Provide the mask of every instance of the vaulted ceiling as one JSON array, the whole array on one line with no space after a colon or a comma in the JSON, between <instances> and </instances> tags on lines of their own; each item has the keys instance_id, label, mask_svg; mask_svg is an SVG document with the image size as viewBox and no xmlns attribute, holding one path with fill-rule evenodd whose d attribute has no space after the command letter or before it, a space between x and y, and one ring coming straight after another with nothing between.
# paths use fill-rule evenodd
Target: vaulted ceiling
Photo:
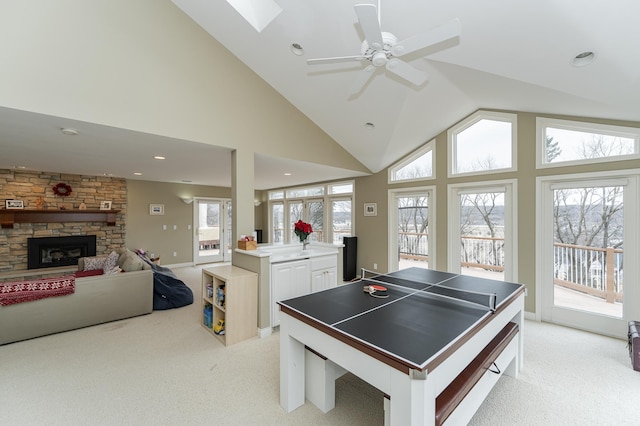
<instances>
[{"instance_id":1,"label":"vaulted ceiling","mask_svg":"<svg viewBox=\"0 0 640 426\"><path fill-rule=\"evenodd\" d=\"M413 1L382 0L379 9L381 31L393 34L400 41L458 18L461 30L459 38L436 49L424 49L402 57L409 65L428 74L428 81L416 87L383 67L377 68L362 90L351 96L349 92L369 62L360 60L307 64L306 59L359 55L365 36L353 6L359 3L379 3L361 0L327 0L319 1L273 0L271 12L258 32L229 2L205 0L171 0L174 5L232 53L372 172L380 171L479 108L487 108L623 120L640 121L640 28L635 21L640 14L640 3L629 0L612 0L606 3L577 0L521 2L506 0ZM230 149L124 130L0 107L0 167L13 167L37 153L40 161L29 168L47 170L46 165L55 163L70 173L106 173L130 178L131 171L152 161L151 148L170 153L188 149L191 155L167 169L146 173L143 179L178 182L185 180L203 184L225 186L230 185ZM357 172L315 164L286 160L287 167L295 169L296 181L271 178L273 169L281 169L285 160L260 153L255 159L257 189L361 175ZM268 0L246 0L247 10L257 17L263 16ZM68 126L82 129L74 143L66 136L49 132ZM586 52L593 52L594 59L589 65L574 64L575 57ZM214 167L221 171L219 181L199 172ZM301 55L293 54L293 43L302 49Z\"/></svg>"},{"instance_id":2,"label":"vaulted ceiling","mask_svg":"<svg viewBox=\"0 0 640 426\"><path fill-rule=\"evenodd\" d=\"M425 49L404 57L413 67L428 73L428 82L416 88L382 67L377 69L360 94L349 96L349 91L369 62L360 61L308 64L306 59L358 55L365 36L353 7L362 2L378 5L377 1L350 0L301 1L297 0L274 0L281 11L259 32L226 1L192 0L171 0L181 9L371 170L377 172L426 142L440 132L479 108L488 108L628 120L640 120L640 27L634 22L640 11L640 3L631 1L587 2L578 0L522 2L508 0L412 1L380 0L380 30L392 33L400 40L426 32L456 18L460 21L461 33L457 44L438 51ZM584 52L594 52L595 60L587 66L576 66L573 59ZM265 2L231 1L246 4L253 16L266 12L254 6ZM293 54L290 46L296 42L303 50L301 57Z\"/></svg>"}]
</instances>

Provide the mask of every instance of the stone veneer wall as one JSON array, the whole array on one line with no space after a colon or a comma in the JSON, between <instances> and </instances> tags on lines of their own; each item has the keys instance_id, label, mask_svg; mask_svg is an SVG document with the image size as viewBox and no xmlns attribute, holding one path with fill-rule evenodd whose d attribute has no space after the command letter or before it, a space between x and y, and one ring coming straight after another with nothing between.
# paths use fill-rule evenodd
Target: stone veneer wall
<instances>
[{"instance_id":1,"label":"stone veneer wall","mask_svg":"<svg viewBox=\"0 0 640 426\"><path fill-rule=\"evenodd\" d=\"M2 204L0 208L4 208L4 200L9 199L23 200L25 209L36 209L39 198L44 201L43 209L59 209L62 205L68 210L78 210L81 203L85 203L87 209L99 209L100 201L112 201L112 210L120 210L114 227L101 222L35 223L14 224L14 229L0 229L0 273L27 270L27 239L33 237L42 237L86 235L97 235L97 255L110 253L114 249L125 245L125 219L127 203L127 188L125 179L99 176L90 176L0 169L0 196ZM64 183L71 186L73 192L67 197L56 196L53 191L53 186L59 183Z\"/></svg>"}]
</instances>

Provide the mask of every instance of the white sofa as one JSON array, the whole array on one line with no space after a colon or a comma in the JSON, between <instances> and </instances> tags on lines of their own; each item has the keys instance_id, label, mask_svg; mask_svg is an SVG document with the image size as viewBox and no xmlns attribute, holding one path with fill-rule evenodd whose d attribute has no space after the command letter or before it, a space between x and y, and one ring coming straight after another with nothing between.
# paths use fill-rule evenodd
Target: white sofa
<instances>
[{"instance_id":1,"label":"white sofa","mask_svg":"<svg viewBox=\"0 0 640 426\"><path fill-rule=\"evenodd\" d=\"M46 298L39 300L0 307L0 345L117 320L150 313L153 311L153 272L149 269L114 274L84 277L75 279L75 292L69 295Z\"/></svg>"}]
</instances>

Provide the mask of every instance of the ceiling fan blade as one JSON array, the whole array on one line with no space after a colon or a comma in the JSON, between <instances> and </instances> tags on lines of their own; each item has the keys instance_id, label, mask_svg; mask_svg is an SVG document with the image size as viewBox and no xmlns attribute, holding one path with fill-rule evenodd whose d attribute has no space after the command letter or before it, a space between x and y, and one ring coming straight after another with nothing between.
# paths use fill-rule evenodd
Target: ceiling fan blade
<instances>
[{"instance_id":1,"label":"ceiling fan blade","mask_svg":"<svg viewBox=\"0 0 640 426\"><path fill-rule=\"evenodd\" d=\"M369 65L363 70L360 73L352 86L349 91L349 96L354 95L360 92L364 87L369 80L373 75L376 69L373 65Z\"/></svg>"},{"instance_id":2,"label":"ceiling fan blade","mask_svg":"<svg viewBox=\"0 0 640 426\"><path fill-rule=\"evenodd\" d=\"M307 59L306 63L310 64L319 63L333 62L348 61L354 61L368 59L364 56L360 55L354 55L354 56L332 57L325 58Z\"/></svg>"},{"instance_id":3,"label":"ceiling fan blade","mask_svg":"<svg viewBox=\"0 0 640 426\"><path fill-rule=\"evenodd\" d=\"M386 65L387 70L417 86L422 85L428 79L428 75L425 71L419 70L415 68L411 65L401 60L394 58L392 58Z\"/></svg>"},{"instance_id":4,"label":"ceiling fan blade","mask_svg":"<svg viewBox=\"0 0 640 426\"><path fill-rule=\"evenodd\" d=\"M370 47L376 50L382 49L384 45L376 6L372 4L356 4L354 8L360 24L365 36L365 38Z\"/></svg>"},{"instance_id":5,"label":"ceiling fan blade","mask_svg":"<svg viewBox=\"0 0 640 426\"><path fill-rule=\"evenodd\" d=\"M397 42L391 49L393 55L398 57L432 46L449 41L453 41L460 36L461 30L461 22L456 18L427 32L419 34Z\"/></svg>"}]
</instances>

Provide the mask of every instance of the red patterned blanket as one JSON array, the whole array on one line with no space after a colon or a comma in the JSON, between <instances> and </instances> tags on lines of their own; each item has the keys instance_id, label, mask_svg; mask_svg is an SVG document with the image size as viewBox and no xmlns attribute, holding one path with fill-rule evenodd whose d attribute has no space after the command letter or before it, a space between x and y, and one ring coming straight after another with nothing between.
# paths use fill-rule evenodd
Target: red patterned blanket
<instances>
[{"instance_id":1,"label":"red patterned blanket","mask_svg":"<svg viewBox=\"0 0 640 426\"><path fill-rule=\"evenodd\" d=\"M0 305L3 306L19 303L38 300L49 297L66 295L74 293L75 289L75 275L68 275L66 276L51 278L45 278L34 280L0 283Z\"/></svg>"}]
</instances>

